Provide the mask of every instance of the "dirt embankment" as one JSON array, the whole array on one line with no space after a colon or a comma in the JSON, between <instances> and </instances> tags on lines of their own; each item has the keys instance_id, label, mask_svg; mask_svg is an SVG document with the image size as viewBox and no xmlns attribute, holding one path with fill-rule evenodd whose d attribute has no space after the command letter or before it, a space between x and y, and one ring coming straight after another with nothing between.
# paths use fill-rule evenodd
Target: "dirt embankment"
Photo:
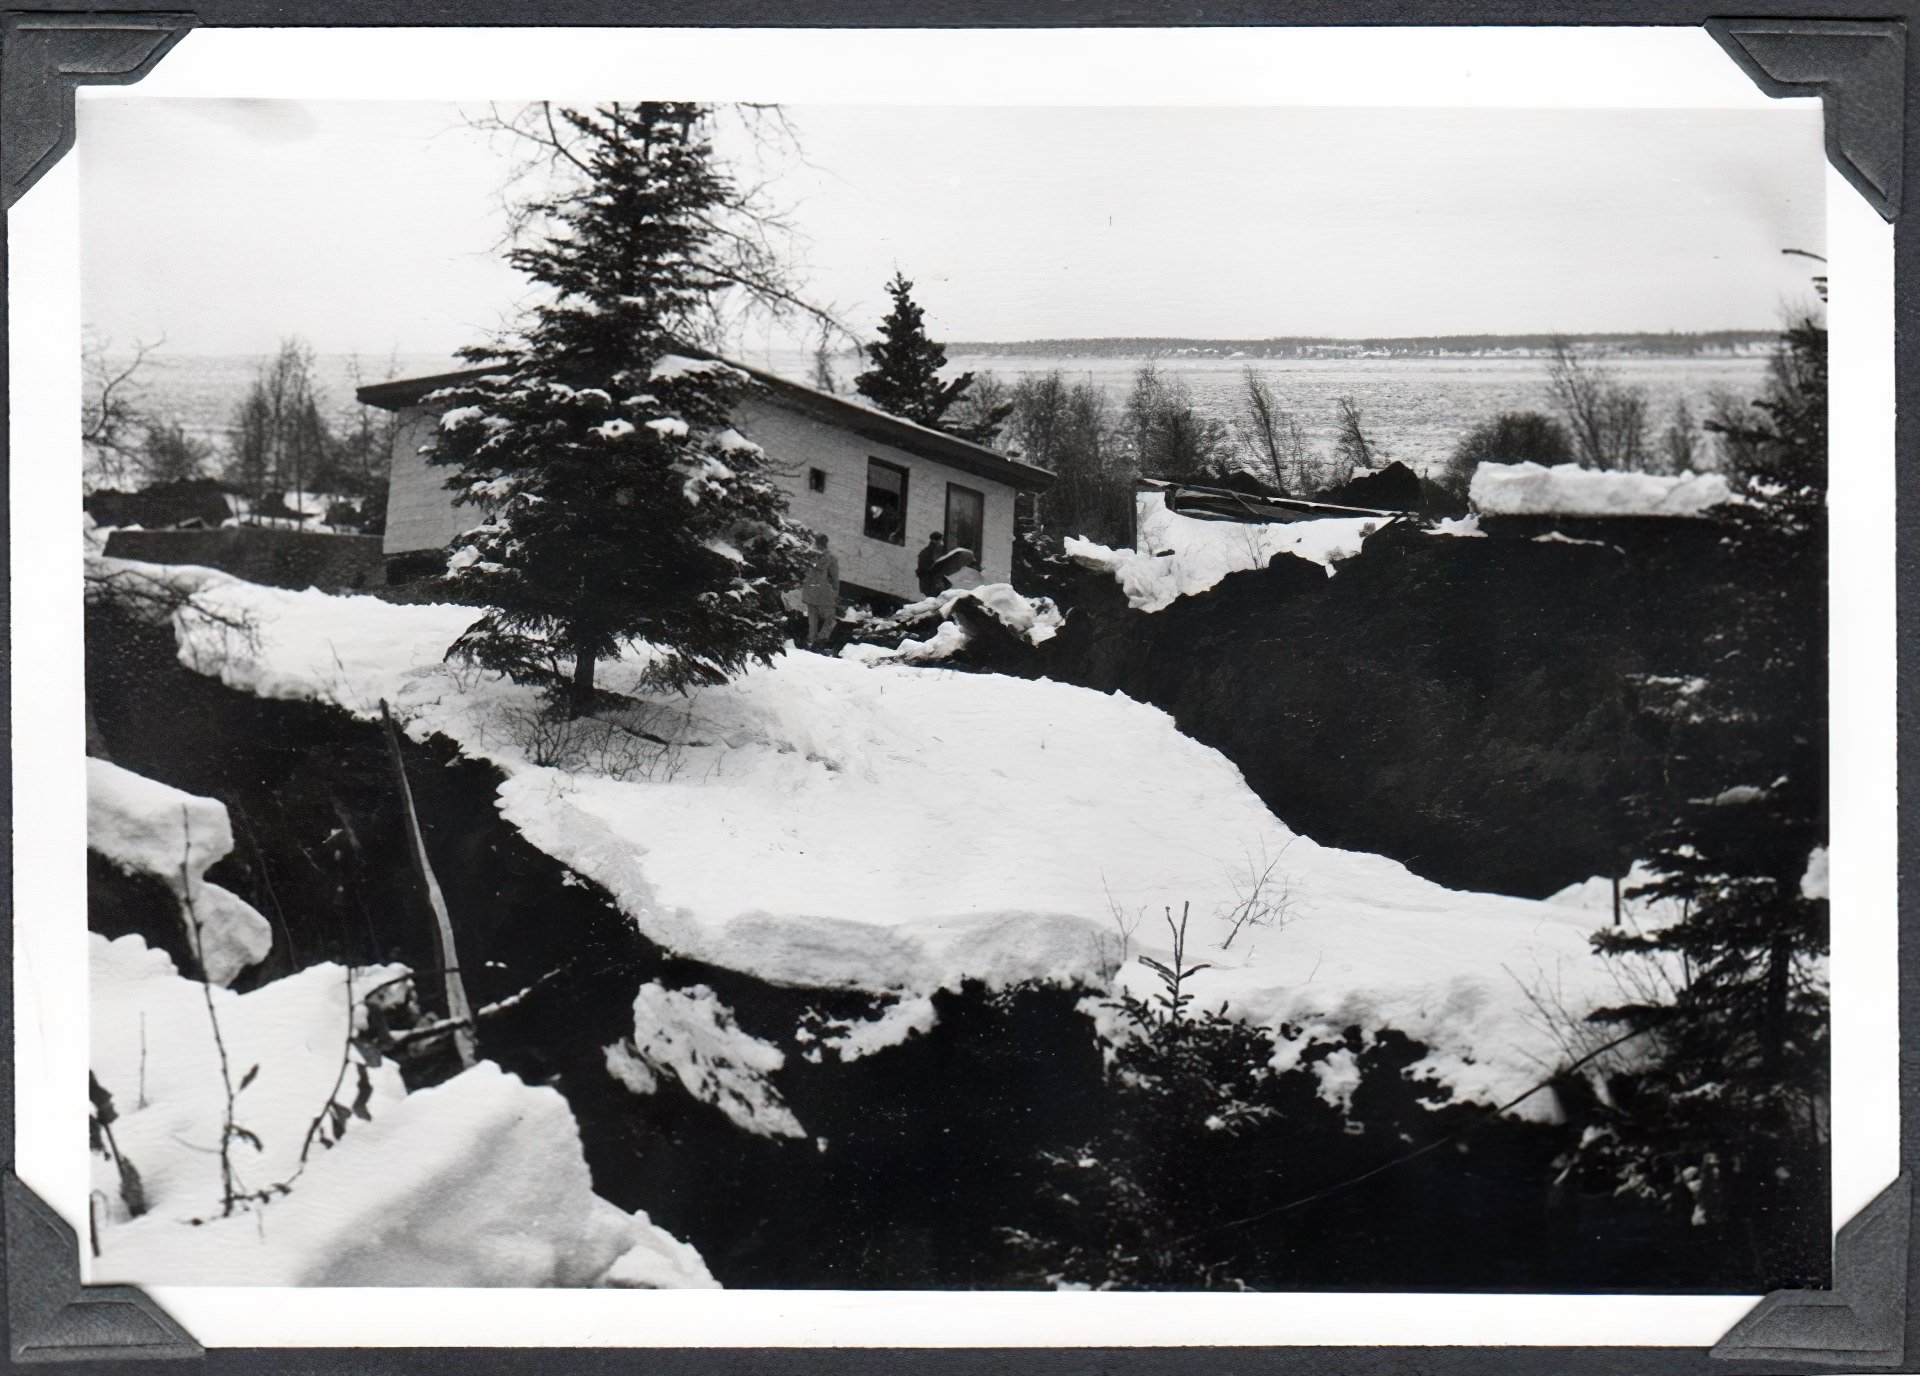
<instances>
[{"instance_id":1,"label":"dirt embankment","mask_svg":"<svg viewBox=\"0 0 1920 1376\"><path fill-rule=\"evenodd\" d=\"M1658 713L1649 710L1649 681L1712 675L1726 629L1776 565L1708 522L1557 521L1555 529L1515 528L1482 538L1447 538L1406 525L1379 533L1331 579L1317 566L1287 556L1150 614L1130 610L1109 576L1067 569L1048 591L1071 610L1064 629L1034 657L1034 672L1105 691L1119 691L1170 712L1182 731L1226 754L1280 819L1321 843L1389 855L1441 884L1539 897L1593 875L1622 873L1645 829L1635 806L1660 786L1674 742ZM1785 589L1818 611L1823 586Z\"/></svg>"}]
</instances>

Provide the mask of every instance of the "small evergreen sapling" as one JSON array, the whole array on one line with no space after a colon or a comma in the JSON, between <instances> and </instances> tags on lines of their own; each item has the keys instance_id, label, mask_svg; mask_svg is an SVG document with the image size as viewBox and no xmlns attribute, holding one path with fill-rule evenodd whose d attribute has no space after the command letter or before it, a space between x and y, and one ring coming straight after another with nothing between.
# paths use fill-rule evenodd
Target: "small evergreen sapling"
<instances>
[{"instance_id":1,"label":"small evergreen sapling","mask_svg":"<svg viewBox=\"0 0 1920 1376\"><path fill-rule=\"evenodd\" d=\"M559 113L577 136L563 154L584 174L581 189L532 207L553 224L543 241L513 250L510 261L553 293L514 336L467 354L493 370L430 398L444 413L427 461L448 468L455 501L485 509L486 519L453 542L447 591L490 609L458 639L448 653L547 688L576 717L595 701L595 664L642 640L656 651L646 673L651 686L679 689L721 681L780 650L786 633L780 594L800 582L812 544L789 520L766 454L733 427L730 412L746 375L689 349L684 341L709 334L718 297L736 284L715 245L722 213L740 198L711 155L701 106L646 102Z\"/></svg>"}]
</instances>

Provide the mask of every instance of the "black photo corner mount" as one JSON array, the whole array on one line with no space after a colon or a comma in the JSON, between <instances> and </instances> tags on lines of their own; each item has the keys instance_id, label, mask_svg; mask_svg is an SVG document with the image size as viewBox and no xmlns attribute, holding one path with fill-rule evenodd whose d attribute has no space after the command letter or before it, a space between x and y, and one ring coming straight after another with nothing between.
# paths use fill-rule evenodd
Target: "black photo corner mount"
<instances>
[{"instance_id":1,"label":"black photo corner mount","mask_svg":"<svg viewBox=\"0 0 1920 1376\"><path fill-rule=\"evenodd\" d=\"M0 20L0 190L0 208L10 209L25 191L72 148L75 136L75 89L82 84L127 84L140 80L198 20L186 13L14 13Z\"/></svg>"},{"instance_id":2,"label":"black photo corner mount","mask_svg":"<svg viewBox=\"0 0 1920 1376\"><path fill-rule=\"evenodd\" d=\"M8 1352L15 1363L130 1357L153 1359L204 1356L204 1348L140 1289L129 1285L82 1285L79 1274L79 1240L71 1227L8 1169L0 1181L0 1198L4 1205Z\"/></svg>"},{"instance_id":3,"label":"black photo corner mount","mask_svg":"<svg viewBox=\"0 0 1920 1376\"><path fill-rule=\"evenodd\" d=\"M1736 1324L1711 1350L1711 1358L1732 1361L1769 1361L1836 1366L1852 1371L1902 1367L1904 1362L1912 1195L1911 1177L1903 1174L1841 1228L1835 1241L1831 1290L1773 1292Z\"/></svg>"},{"instance_id":4,"label":"black photo corner mount","mask_svg":"<svg viewBox=\"0 0 1920 1376\"><path fill-rule=\"evenodd\" d=\"M1901 209L1905 100L1905 21L1755 18L1706 20L1707 31L1764 92L1774 97L1817 96L1823 100L1827 157L1885 219L1895 222ZM1905 1364L1913 1180L1905 1173L1837 1233L1830 1290L1772 1292L1705 1354L1716 1362L1871 1371L1899 1369ZM0 208L9 208L74 145L76 88L83 84L128 84L139 81L198 20L190 12L15 12L0 16ZM205 1348L136 1286L81 1284L79 1239L69 1225L8 1170L0 1171L0 1226L4 1227L7 1351L14 1362L205 1357Z\"/></svg>"},{"instance_id":5,"label":"black photo corner mount","mask_svg":"<svg viewBox=\"0 0 1920 1376\"><path fill-rule=\"evenodd\" d=\"M1709 19L1705 27L1734 61L1771 97L1818 96L1822 101L1827 155L1834 165L1889 222L1896 220L1901 205L1905 98L1905 25L1903 20L1737 19Z\"/></svg>"}]
</instances>

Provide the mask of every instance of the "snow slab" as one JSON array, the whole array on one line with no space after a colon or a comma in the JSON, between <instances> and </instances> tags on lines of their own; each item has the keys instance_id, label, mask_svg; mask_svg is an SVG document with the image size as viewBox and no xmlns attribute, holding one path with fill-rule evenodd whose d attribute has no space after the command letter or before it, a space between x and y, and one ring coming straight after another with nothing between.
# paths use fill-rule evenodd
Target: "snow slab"
<instances>
[{"instance_id":1,"label":"snow slab","mask_svg":"<svg viewBox=\"0 0 1920 1376\"><path fill-rule=\"evenodd\" d=\"M263 588L226 577L200 596L256 622L251 645L180 621L181 660L247 692L326 701L371 718L384 696L415 739L440 731L506 773L497 805L532 843L605 888L648 938L688 956L787 986L918 996L971 979L999 987L1030 980L1105 989L1113 978L1146 997L1157 986L1133 955L1170 956L1164 913L1191 904L1190 958L1212 963L1189 986L1201 1002L1263 1025L1300 1024L1309 1036L1350 1026L1394 1027L1432 1048L1424 1067L1464 1097L1498 1103L1531 1088L1562 1056L1530 994L1545 988L1574 1016L1619 992L1587 936L1608 919L1585 907L1447 890L1382 857L1322 847L1276 820L1225 757L1181 734L1166 713L1123 697L1053 682L790 653L721 687L643 700L645 729L680 742L663 768L602 772L588 752L572 771L532 763L522 742L535 694L441 658L475 610ZM1282 919L1226 942L1237 889L1272 862ZM645 647L600 670L609 690L637 694Z\"/></svg>"},{"instance_id":2,"label":"snow slab","mask_svg":"<svg viewBox=\"0 0 1920 1376\"><path fill-rule=\"evenodd\" d=\"M1080 537L1068 537L1063 546L1068 557L1088 567L1104 569L1117 579L1134 609L1151 612L1163 609L1180 597L1208 590L1232 573L1265 567L1276 555L1289 554L1323 565L1331 576L1335 562L1358 553L1366 538L1386 523L1385 518L1331 518L1281 523L1249 523L1197 519L1169 511L1161 493L1142 493L1138 502L1138 549L1115 550Z\"/></svg>"},{"instance_id":3,"label":"snow slab","mask_svg":"<svg viewBox=\"0 0 1920 1376\"><path fill-rule=\"evenodd\" d=\"M1518 464L1480 463L1470 482L1469 497L1472 507L1482 515L1642 516L1695 516L1711 508L1737 500L1723 475L1688 472L1669 476L1637 472L1588 469L1575 464L1547 466L1525 461Z\"/></svg>"},{"instance_id":4,"label":"snow slab","mask_svg":"<svg viewBox=\"0 0 1920 1376\"><path fill-rule=\"evenodd\" d=\"M350 1018L376 986L407 974L401 966L352 971L319 964L241 996L179 976L166 956L131 936L111 942L91 934L92 1070L114 1101L114 1143L139 1172L148 1208L131 1218L113 1164L95 1155L96 1279L182 1285L308 1285L573 1286L595 1284L714 1284L692 1249L593 1194L571 1111L556 1090L528 1086L487 1061L438 1086L408 1094L392 1061L368 1067L367 1118L352 1118L335 1146L314 1146L303 1170L299 1159L311 1122L332 1098L350 1104L356 1096L356 1071L340 1075ZM242 1192L288 1184L287 1193L223 1216L218 1145L226 1107L208 1000L216 1012L234 1083L259 1067L235 1101L234 1120L258 1141L230 1148Z\"/></svg>"},{"instance_id":5,"label":"snow slab","mask_svg":"<svg viewBox=\"0 0 1920 1376\"><path fill-rule=\"evenodd\" d=\"M150 875L164 883L179 901L181 924L208 980L226 986L242 971L264 958L272 947L272 929L267 919L238 896L203 879L206 870L233 850L230 820L224 804L184 792L96 758L88 758L88 847L126 872Z\"/></svg>"}]
</instances>

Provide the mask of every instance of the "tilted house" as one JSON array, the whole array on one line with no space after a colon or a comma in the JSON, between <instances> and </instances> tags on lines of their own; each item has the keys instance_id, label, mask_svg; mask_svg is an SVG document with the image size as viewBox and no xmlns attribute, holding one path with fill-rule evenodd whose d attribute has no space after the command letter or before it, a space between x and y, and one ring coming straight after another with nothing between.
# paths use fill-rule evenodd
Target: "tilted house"
<instances>
[{"instance_id":1,"label":"tilted house","mask_svg":"<svg viewBox=\"0 0 1920 1376\"><path fill-rule=\"evenodd\" d=\"M964 546L978 554L981 578L988 582L1010 581L1016 492L1044 490L1052 481L1050 473L992 450L756 369L731 364L749 377L733 410L735 426L765 450L798 522L828 535L842 574L842 592L851 600L888 604L920 598L915 559L931 531L945 531L949 546ZM473 506L455 506L445 485L449 470L429 466L420 452L439 425L439 410L425 399L439 389L486 374L487 368L372 384L357 391L359 401L400 414L391 453L385 551L392 580L439 570L448 541L479 523L484 514Z\"/></svg>"}]
</instances>

